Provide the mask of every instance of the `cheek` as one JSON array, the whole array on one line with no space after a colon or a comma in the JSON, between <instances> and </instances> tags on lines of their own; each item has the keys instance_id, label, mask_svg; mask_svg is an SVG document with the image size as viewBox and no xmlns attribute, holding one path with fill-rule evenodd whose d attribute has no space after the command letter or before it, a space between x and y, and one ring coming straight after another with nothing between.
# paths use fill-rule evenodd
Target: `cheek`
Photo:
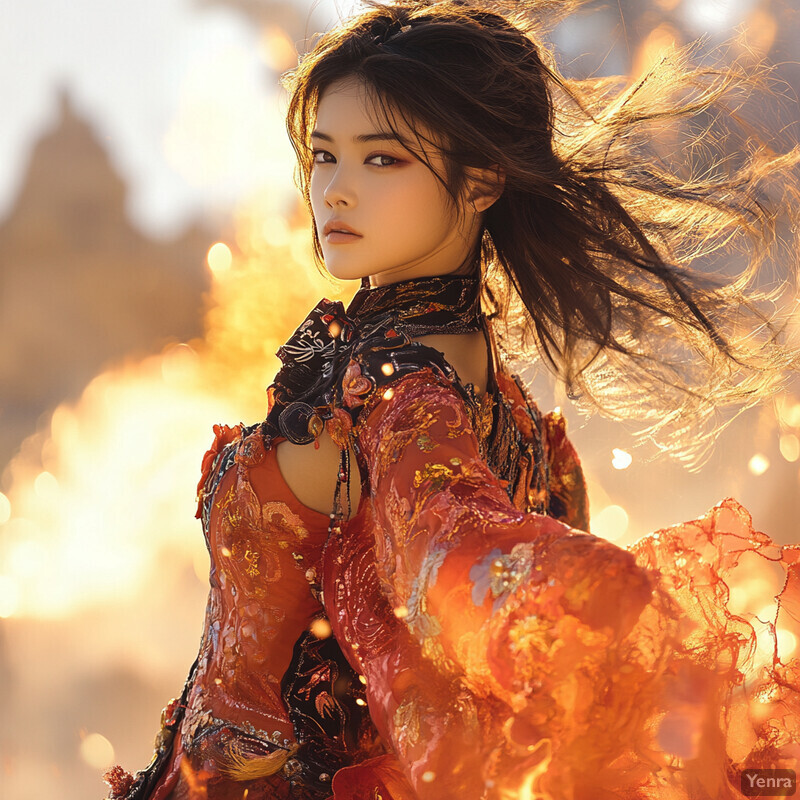
<instances>
[{"instance_id":1,"label":"cheek","mask_svg":"<svg viewBox=\"0 0 800 800\"><path fill-rule=\"evenodd\" d=\"M415 234L415 238L419 237L427 239L437 238L451 229L455 221L452 212L446 201L447 196L437 183L427 180L408 181L387 195L383 209L386 219L392 222L391 228L404 236Z\"/></svg>"},{"instance_id":2,"label":"cheek","mask_svg":"<svg viewBox=\"0 0 800 800\"><path fill-rule=\"evenodd\" d=\"M313 213L317 218L324 207L323 188L320 180L316 177L317 173L313 173L309 181L309 194Z\"/></svg>"}]
</instances>

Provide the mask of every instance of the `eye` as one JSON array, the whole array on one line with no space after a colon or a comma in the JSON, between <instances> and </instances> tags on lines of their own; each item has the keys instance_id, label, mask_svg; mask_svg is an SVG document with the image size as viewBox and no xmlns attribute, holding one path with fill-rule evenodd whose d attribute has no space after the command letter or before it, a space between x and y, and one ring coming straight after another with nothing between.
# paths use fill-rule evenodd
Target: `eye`
<instances>
[{"instance_id":1,"label":"eye","mask_svg":"<svg viewBox=\"0 0 800 800\"><path fill-rule=\"evenodd\" d=\"M400 163L398 159L388 155L382 154L379 154L368 157L367 162L379 167L388 167ZM377 159L380 163L374 163Z\"/></svg>"},{"instance_id":2,"label":"eye","mask_svg":"<svg viewBox=\"0 0 800 800\"><path fill-rule=\"evenodd\" d=\"M318 149L312 151L312 162L316 164L325 163L334 163L335 159L328 151Z\"/></svg>"}]
</instances>

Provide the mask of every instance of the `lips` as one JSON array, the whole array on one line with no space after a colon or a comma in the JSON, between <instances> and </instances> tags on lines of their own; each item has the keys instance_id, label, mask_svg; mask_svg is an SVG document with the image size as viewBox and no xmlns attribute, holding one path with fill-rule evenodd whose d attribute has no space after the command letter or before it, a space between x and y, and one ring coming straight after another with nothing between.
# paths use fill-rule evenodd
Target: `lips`
<instances>
[{"instance_id":1,"label":"lips","mask_svg":"<svg viewBox=\"0 0 800 800\"><path fill-rule=\"evenodd\" d=\"M327 237L330 234L345 234L357 237L361 237L361 234L345 223L339 220L333 219L324 224L323 235Z\"/></svg>"}]
</instances>

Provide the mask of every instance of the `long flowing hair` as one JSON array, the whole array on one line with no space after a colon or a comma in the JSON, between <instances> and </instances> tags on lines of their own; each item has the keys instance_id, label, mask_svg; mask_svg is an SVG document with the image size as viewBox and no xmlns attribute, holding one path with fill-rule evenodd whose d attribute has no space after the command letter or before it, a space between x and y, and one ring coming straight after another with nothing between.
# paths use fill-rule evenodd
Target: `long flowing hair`
<instances>
[{"instance_id":1,"label":"long flowing hair","mask_svg":"<svg viewBox=\"0 0 800 800\"><path fill-rule=\"evenodd\" d=\"M792 340L784 297L797 289L797 177L800 149L791 146L781 153L738 114L752 92L769 91L769 70L763 66L692 66L697 47L674 48L632 85L622 78L566 79L543 41L546 30L570 4L533 0L524 3L400 0L390 5L367 0L363 11L321 36L284 80L290 94L286 126L298 159L298 183L310 210L311 134L321 93L338 79L362 80L382 121L396 134L402 122L423 146L421 155L456 204L470 167L500 169L505 177L504 192L485 214L479 257L485 305L505 356L514 363L540 355L581 407L619 419L644 420L637 434L696 469L718 433L735 415L775 394L800 363L800 350ZM764 264L774 264L774 245L783 240L782 275L766 278ZM439 176L424 154L430 144L444 154L445 174ZM790 222L780 237L773 208L782 205ZM312 226L316 260L323 263L316 227ZM712 272L712 255L726 267Z\"/></svg>"}]
</instances>

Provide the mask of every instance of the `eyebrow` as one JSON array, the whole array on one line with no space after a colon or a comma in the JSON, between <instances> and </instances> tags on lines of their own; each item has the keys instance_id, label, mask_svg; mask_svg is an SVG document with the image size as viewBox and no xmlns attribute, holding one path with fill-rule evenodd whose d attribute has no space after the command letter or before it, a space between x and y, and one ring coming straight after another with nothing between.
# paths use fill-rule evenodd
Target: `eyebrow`
<instances>
[{"instance_id":1,"label":"eyebrow","mask_svg":"<svg viewBox=\"0 0 800 800\"><path fill-rule=\"evenodd\" d=\"M396 141L404 144L404 139L395 133L389 132L377 132L373 133L357 135L353 137L354 142L386 141ZM334 141L333 137L316 130L309 135L313 138L318 138L330 142Z\"/></svg>"}]
</instances>

